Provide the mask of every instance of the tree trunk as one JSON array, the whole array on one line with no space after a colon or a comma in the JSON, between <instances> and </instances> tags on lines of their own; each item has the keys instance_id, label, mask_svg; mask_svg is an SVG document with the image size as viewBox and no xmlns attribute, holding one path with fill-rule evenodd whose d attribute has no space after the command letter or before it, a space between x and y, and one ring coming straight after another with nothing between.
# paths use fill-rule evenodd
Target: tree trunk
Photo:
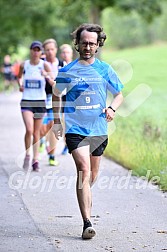
<instances>
[{"instance_id":1,"label":"tree trunk","mask_svg":"<svg viewBox=\"0 0 167 252\"><path fill-rule=\"evenodd\" d=\"M90 11L90 18L89 16L90 23L99 24L100 26L100 12L99 7L92 4Z\"/></svg>"},{"instance_id":2,"label":"tree trunk","mask_svg":"<svg viewBox=\"0 0 167 252\"><path fill-rule=\"evenodd\" d=\"M90 11L90 14L89 19L90 23L97 24L101 25L100 24L101 22L100 14L101 14L99 7L92 4ZM96 54L97 58L101 59L99 58L101 58L101 49L99 48L97 53Z\"/></svg>"}]
</instances>

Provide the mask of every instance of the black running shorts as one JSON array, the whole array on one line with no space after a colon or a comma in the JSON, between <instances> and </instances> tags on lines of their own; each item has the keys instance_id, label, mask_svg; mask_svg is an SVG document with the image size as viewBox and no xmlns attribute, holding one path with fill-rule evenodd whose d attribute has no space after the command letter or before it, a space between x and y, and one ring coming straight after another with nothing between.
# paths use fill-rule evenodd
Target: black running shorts
<instances>
[{"instance_id":1,"label":"black running shorts","mask_svg":"<svg viewBox=\"0 0 167 252\"><path fill-rule=\"evenodd\" d=\"M70 153L74 150L80 147L85 146L90 146L90 154L92 154L92 156L101 156L103 153L106 147L108 142L108 138L107 135L99 136L83 136L83 135L67 133L65 136L66 138L66 143L68 147Z\"/></svg>"},{"instance_id":2,"label":"black running shorts","mask_svg":"<svg viewBox=\"0 0 167 252\"><path fill-rule=\"evenodd\" d=\"M34 114L34 118L36 119L40 119L43 118L43 117L46 112L46 107L45 100L21 100L21 110L22 112L27 111L27 110L32 112Z\"/></svg>"}]
</instances>

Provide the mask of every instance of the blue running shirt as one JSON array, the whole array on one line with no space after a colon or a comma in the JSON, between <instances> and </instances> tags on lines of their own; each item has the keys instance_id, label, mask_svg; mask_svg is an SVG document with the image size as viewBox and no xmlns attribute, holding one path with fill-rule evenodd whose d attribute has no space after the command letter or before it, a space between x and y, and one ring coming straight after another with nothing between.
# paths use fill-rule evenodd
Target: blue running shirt
<instances>
[{"instance_id":1,"label":"blue running shirt","mask_svg":"<svg viewBox=\"0 0 167 252\"><path fill-rule=\"evenodd\" d=\"M110 65L97 59L96 58L94 64L83 64L77 59L72 62L66 66L60 69L58 75L56 79L56 87L61 93L65 88L67 91L66 98L66 102L64 111L65 115L65 124L66 133L71 133L78 134L86 136L94 136L107 135L107 123L106 119L105 114L103 110L106 106L107 92L110 91L113 95L116 94L122 90L123 86L115 72Z\"/></svg>"}]
</instances>

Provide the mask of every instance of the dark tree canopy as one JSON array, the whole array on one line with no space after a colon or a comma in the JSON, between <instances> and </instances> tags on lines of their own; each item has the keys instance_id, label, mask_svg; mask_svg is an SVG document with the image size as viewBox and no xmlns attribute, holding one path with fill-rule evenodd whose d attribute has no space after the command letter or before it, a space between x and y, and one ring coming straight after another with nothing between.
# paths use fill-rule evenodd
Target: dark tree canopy
<instances>
[{"instance_id":1,"label":"dark tree canopy","mask_svg":"<svg viewBox=\"0 0 167 252\"><path fill-rule=\"evenodd\" d=\"M47 38L53 37L61 43L71 41L69 34L79 25L86 22L99 23L100 25L101 11L107 7L111 6L119 11L129 12L133 10L137 11L143 18L149 22L153 20L153 18L161 13L161 7L160 2L164 0L142 0L138 1L134 0L96 0L92 1L88 0L79 0L75 1L71 0L58 0L60 1L50 0L45 1L37 0L1 0L0 3L0 51L1 57L5 54L14 52L21 43L27 46L33 39L44 40Z\"/></svg>"}]
</instances>

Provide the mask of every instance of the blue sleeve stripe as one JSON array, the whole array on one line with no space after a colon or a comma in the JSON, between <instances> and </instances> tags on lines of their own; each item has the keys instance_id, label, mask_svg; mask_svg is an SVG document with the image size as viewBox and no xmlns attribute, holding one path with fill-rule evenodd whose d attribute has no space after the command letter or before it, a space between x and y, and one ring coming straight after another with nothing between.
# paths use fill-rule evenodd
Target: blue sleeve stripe
<instances>
[{"instance_id":1,"label":"blue sleeve stripe","mask_svg":"<svg viewBox=\"0 0 167 252\"><path fill-rule=\"evenodd\" d=\"M72 68L78 61L78 59L77 59L73 61L64 67L59 69L59 72L66 72Z\"/></svg>"}]
</instances>

